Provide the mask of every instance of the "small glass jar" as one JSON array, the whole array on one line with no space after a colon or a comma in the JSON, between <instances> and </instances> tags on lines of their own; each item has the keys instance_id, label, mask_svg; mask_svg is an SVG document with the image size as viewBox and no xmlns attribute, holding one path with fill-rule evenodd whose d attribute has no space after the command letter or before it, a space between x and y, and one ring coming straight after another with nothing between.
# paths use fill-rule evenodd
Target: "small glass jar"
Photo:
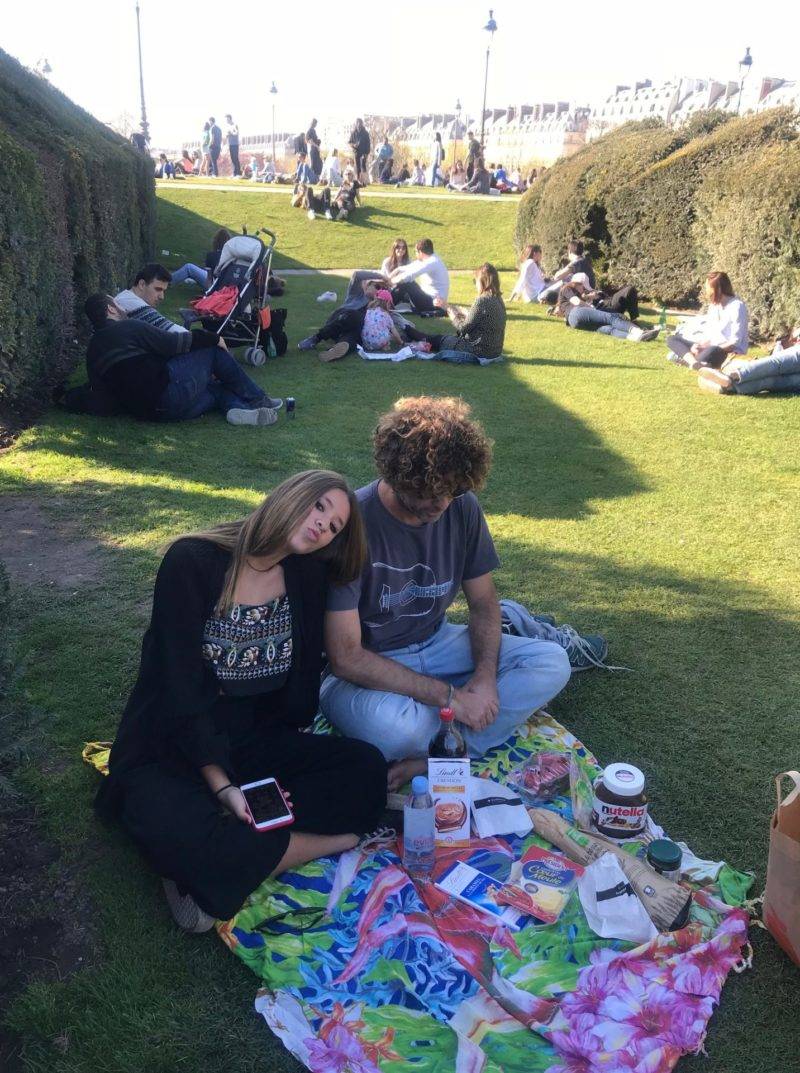
<instances>
[{"instance_id":1,"label":"small glass jar","mask_svg":"<svg viewBox=\"0 0 800 1073\"><path fill-rule=\"evenodd\" d=\"M646 858L648 864L658 873L668 879L678 881L681 876L682 851L678 845L668 839L658 839L648 844Z\"/></svg>"}]
</instances>

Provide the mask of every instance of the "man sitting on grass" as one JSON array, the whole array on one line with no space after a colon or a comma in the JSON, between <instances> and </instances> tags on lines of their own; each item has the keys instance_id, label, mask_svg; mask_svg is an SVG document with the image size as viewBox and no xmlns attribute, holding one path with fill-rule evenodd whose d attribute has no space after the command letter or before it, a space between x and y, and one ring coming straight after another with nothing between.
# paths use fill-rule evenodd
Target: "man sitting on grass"
<instances>
[{"instance_id":1,"label":"man sitting on grass","mask_svg":"<svg viewBox=\"0 0 800 1073\"><path fill-rule=\"evenodd\" d=\"M157 312L157 307L163 300L173 276L163 265L156 263L149 263L142 266L135 275L132 287L118 293L113 300L129 317L161 330L176 333L182 333L189 330Z\"/></svg>"},{"instance_id":2,"label":"man sitting on grass","mask_svg":"<svg viewBox=\"0 0 800 1073\"><path fill-rule=\"evenodd\" d=\"M470 419L470 406L455 398L402 398L379 421L373 440L379 478L357 492L368 539L368 562L357 582L330 590L325 641L332 673L323 683L320 699L322 712L345 735L373 743L391 760L389 790L398 789L411 775L424 770L428 744L439 724L438 709L450 706L462 727L470 755L477 758L506 741L525 720L562 690L570 676L570 659L564 648L553 642L501 634L501 610L491 575L499 561L475 492L484 485L491 463L491 447L481 427ZM445 613L462 590L470 613L468 625L450 624Z\"/></svg>"},{"instance_id":3,"label":"man sitting on grass","mask_svg":"<svg viewBox=\"0 0 800 1073\"><path fill-rule=\"evenodd\" d=\"M216 409L225 414L229 423L236 425L267 425L275 423L282 400L270 398L244 371L215 334L203 331L166 331L128 316L112 297L98 292L87 298L84 308L94 330L87 352L86 364L91 389L110 397L119 409L140 420L161 421L179 421L191 419Z\"/></svg>"},{"instance_id":4,"label":"man sitting on grass","mask_svg":"<svg viewBox=\"0 0 800 1073\"><path fill-rule=\"evenodd\" d=\"M406 265L400 266L391 273L392 297L395 304L406 302L412 307L412 311L423 313L437 312L436 298L447 304L450 284L448 270L439 257L435 254L432 240L425 238L416 242L416 260Z\"/></svg>"}]
</instances>

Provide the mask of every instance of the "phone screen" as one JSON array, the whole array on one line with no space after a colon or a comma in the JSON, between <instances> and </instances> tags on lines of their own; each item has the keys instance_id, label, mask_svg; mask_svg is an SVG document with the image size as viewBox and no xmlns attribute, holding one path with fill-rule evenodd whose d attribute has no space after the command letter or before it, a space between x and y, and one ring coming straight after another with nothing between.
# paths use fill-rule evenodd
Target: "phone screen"
<instances>
[{"instance_id":1,"label":"phone screen","mask_svg":"<svg viewBox=\"0 0 800 1073\"><path fill-rule=\"evenodd\" d=\"M243 790L246 801L256 824L263 824L270 821L291 816L275 781Z\"/></svg>"}]
</instances>

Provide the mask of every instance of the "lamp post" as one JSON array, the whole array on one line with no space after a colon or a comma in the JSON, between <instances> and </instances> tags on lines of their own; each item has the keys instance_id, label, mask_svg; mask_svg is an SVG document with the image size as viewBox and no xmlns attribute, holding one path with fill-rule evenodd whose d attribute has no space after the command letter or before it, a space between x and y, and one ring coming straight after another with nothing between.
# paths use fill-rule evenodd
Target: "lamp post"
<instances>
[{"instance_id":1,"label":"lamp post","mask_svg":"<svg viewBox=\"0 0 800 1073\"><path fill-rule=\"evenodd\" d=\"M460 117L462 108L461 103L459 98L456 103L454 111L456 116L455 123L455 143L453 157L453 166L454 168L457 158L457 154L460 132Z\"/></svg>"},{"instance_id":2,"label":"lamp post","mask_svg":"<svg viewBox=\"0 0 800 1073\"><path fill-rule=\"evenodd\" d=\"M146 141L149 142L149 128L146 111L144 91L141 38L140 19L140 10L138 0L135 5L137 28L138 55L140 84L141 114L141 130Z\"/></svg>"},{"instance_id":3,"label":"lamp post","mask_svg":"<svg viewBox=\"0 0 800 1073\"><path fill-rule=\"evenodd\" d=\"M494 33L497 28L497 24L493 17L493 10L489 9L489 20L483 29L490 33L490 40L486 51L485 74L483 98L483 104L481 116L481 152L484 153L484 141L485 119L488 79L488 74L490 51Z\"/></svg>"},{"instance_id":4,"label":"lamp post","mask_svg":"<svg viewBox=\"0 0 800 1073\"><path fill-rule=\"evenodd\" d=\"M740 114L743 85L746 78L750 71L753 61L750 51L750 47L746 47L745 56L738 62L740 81L737 109L737 115ZM744 73L741 71L744 67Z\"/></svg>"},{"instance_id":5,"label":"lamp post","mask_svg":"<svg viewBox=\"0 0 800 1073\"><path fill-rule=\"evenodd\" d=\"M269 92L272 98L272 149L273 167L277 176L277 167L275 151L275 97L278 92L275 82L273 81Z\"/></svg>"}]
</instances>

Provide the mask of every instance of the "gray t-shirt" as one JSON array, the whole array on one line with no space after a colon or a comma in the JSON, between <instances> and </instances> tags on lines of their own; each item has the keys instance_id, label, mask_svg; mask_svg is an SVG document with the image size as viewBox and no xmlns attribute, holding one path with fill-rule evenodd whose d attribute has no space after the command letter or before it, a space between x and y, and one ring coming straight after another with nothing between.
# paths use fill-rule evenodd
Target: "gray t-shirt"
<instances>
[{"instance_id":1,"label":"gray t-shirt","mask_svg":"<svg viewBox=\"0 0 800 1073\"><path fill-rule=\"evenodd\" d=\"M367 563L360 579L350 584L330 588L327 609L334 611L358 609L361 621L363 644L370 650L384 652L426 640L434 633L457 594L462 582L489 573L500 564L477 498L470 492L456 498L438 521L420 526L408 525L395 519L381 503L377 480L356 492L366 528L369 550Z\"/></svg>"}]
</instances>

